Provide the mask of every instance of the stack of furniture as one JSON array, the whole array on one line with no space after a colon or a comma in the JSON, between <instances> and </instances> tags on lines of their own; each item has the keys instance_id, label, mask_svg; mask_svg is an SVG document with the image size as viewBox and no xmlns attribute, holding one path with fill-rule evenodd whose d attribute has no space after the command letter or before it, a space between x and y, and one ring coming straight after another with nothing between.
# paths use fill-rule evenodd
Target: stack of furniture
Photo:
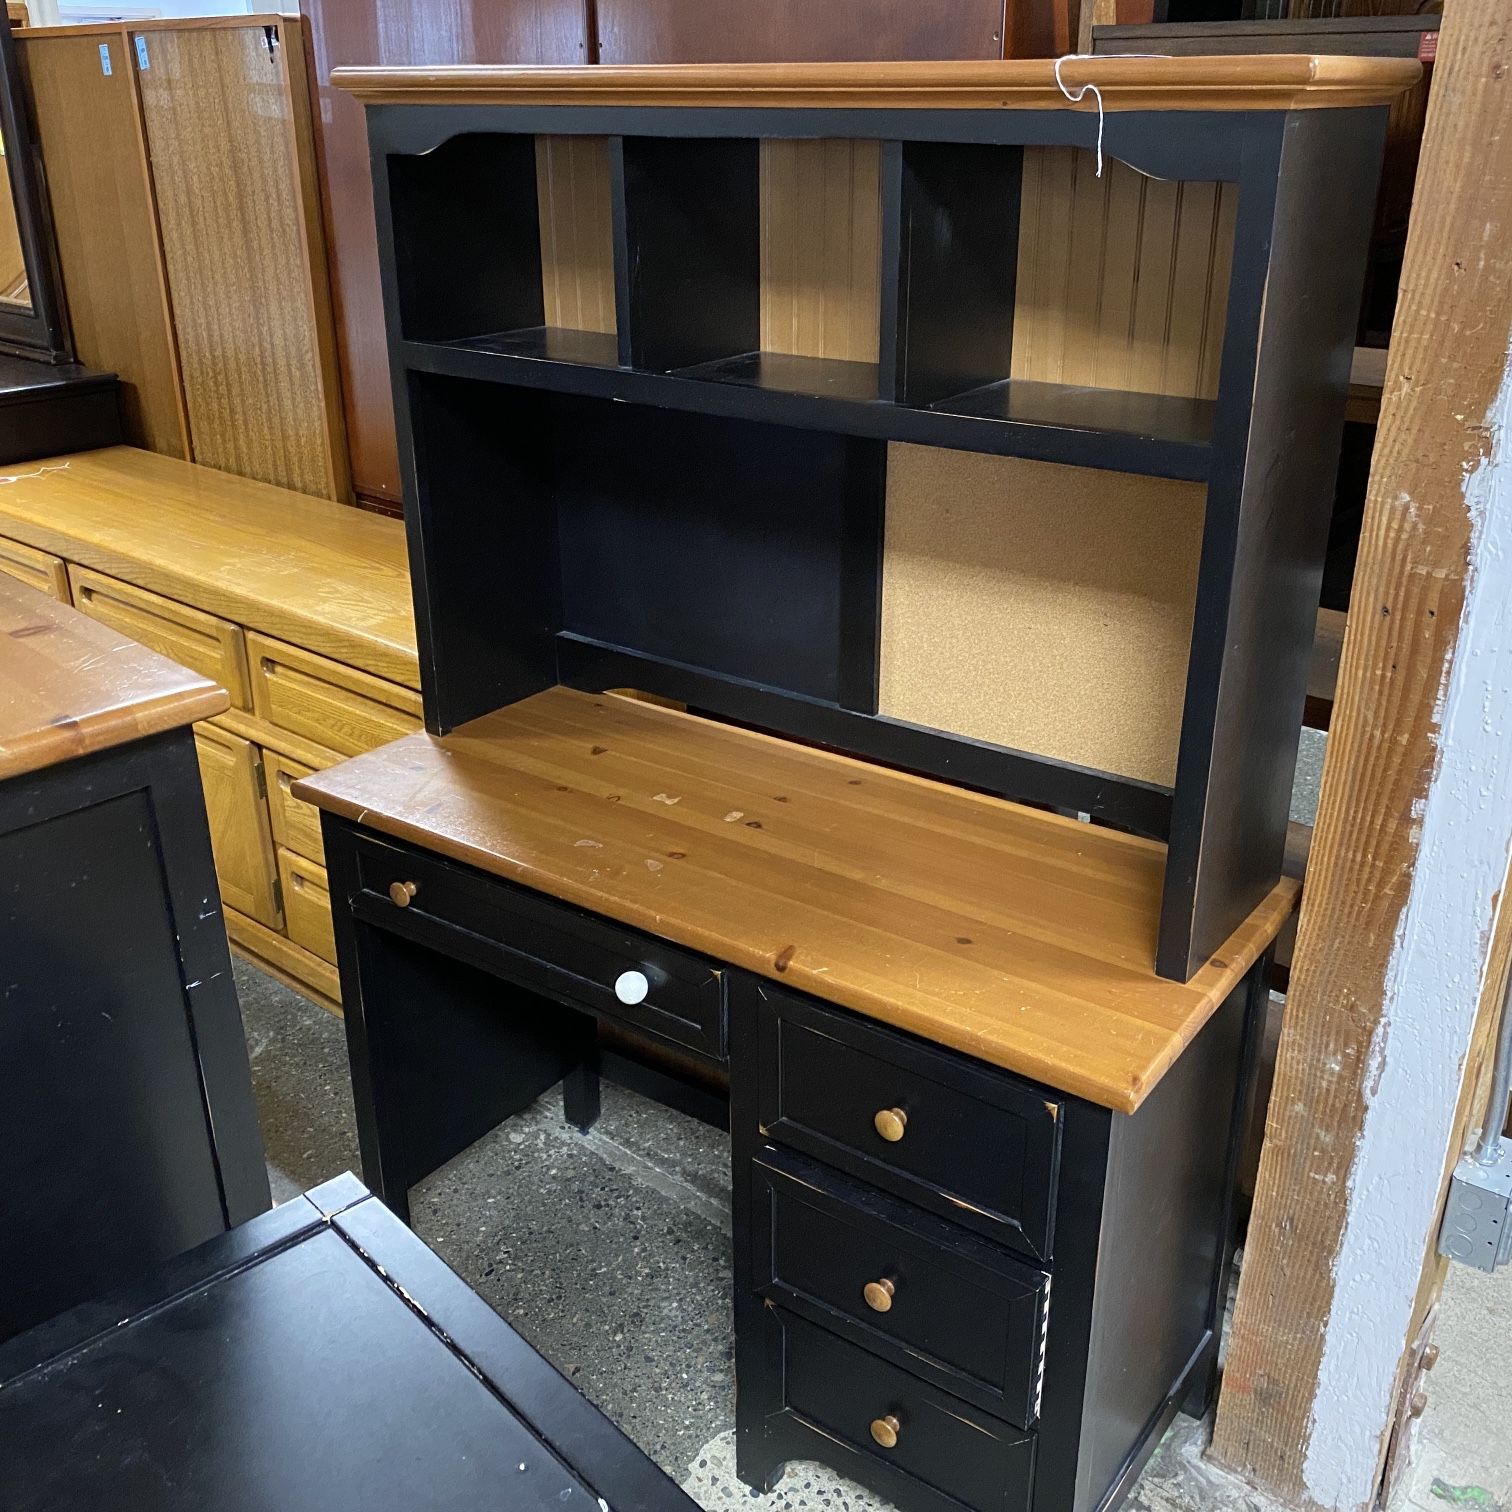
<instances>
[{"instance_id":1,"label":"stack of furniture","mask_svg":"<svg viewBox=\"0 0 1512 1512\"><path fill-rule=\"evenodd\" d=\"M137 1280L170 1257L264 1211L270 1202L242 1029L219 912L190 725L227 709L227 692L9 577L0 578L0 857L7 881L0 904L0 1057L8 1078L0 1110L0 1161L6 1216L0 1227L0 1342L102 1292ZM5 1435L7 1462L22 1441Z\"/></svg>"},{"instance_id":2,"label":"stack of furniture","mask_svg":"<svg viewBox=\"0 0 1512 1512\"><path fill-rule=\"evenodd\" d=\"M114 447L32 463L0 482L0 572L20 579L212 679L230 692L230 707L196 723L195 731L227 928L238 950L329 1007L340 1000L318 817L289 793L297 778L378 745L419 726L418 669L402 526L396 521L151 453Z\"/></svg>"},{"instance_id":3,"label":"stack of furniture","mask_svg":"<svg viewBox=\"0 0 1512 1512\"><path fill-rule=\"evenodd\" d=\"M1095 1509L1118 1500L1180 1405L1201 1411L1211 1392L1232 1232L1230 1203L1269 948L1297 895L1280 871L1333 477L1388 102L1419 75L1413 62L1277 57L1018 64L344 71L336 79L366 102L407 498L426 730L298 784L323 815L365 1177L402 1214L412 1184L560 1080L574 1121L592 1122L599 1074L622 1075L731 1123L740 1475L760 1487L798 1456L832 1463L907 1509ZM541 213L545 183L572 186L572 217Z\"/></svg>"},{"instance_id":4,"label":"stack of furniture","mask_svg":"<svg viewBox=\"0 0 1512 1512\"><path fill-rule=\"evenodd\" d=\"M481 1508L505 1505L523 1512L696 1512L693 1504L613 1426L350 1176L338 1178L163 1267L143 1283L61 1317L0 1349L0 1500L10 1512L97 1512L102 1507L194 1512L210 1506L235 1512L412 1512L416 1507Z\"/></svg>"},{"instance_id":5,"label":"stack of furniture","mask_svg":"<svg viewBox=\"0 0 1512 1512\"><path fill-rule=\"evenodd\" d=\"M271 14L34 29L16 39L52 201L58 252L78 356L122 378L126 439L157 451L313 495L346 500L350 491L314 138L306 31L299 18Z\"/></svg>"}]
</instances>

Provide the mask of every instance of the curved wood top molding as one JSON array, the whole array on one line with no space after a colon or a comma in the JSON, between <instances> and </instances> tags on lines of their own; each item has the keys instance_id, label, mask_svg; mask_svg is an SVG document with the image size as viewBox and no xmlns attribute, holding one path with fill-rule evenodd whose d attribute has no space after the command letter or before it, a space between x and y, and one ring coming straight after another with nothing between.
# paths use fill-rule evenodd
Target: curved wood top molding
<instances>
[{"instance_id":1,"label":"curved wood top molding","mask_svg":"<svg viewBox=\"0 0 1512 1512\"><path fill-rule=\"evenodd\" d=\"M9 577L0 577L0 779L12 778L219 714L229 707L229 694L212 682L125 638L118 632Z\"/></svg>"},{"instance_id":2,"label":"curved wood top molding","mask_svg":"<svg viewBox=\"0 0 1512 1512\"><path fill-rule=\"evenodd\" d=\"M1117 1110L1134 1111L1271 941L1295 905L1299 884L1283 880L1187 984L1156 977L1153 964L1166 848L1146 840L648 704L554 688L466 724L441 739L418 733L300 781L294 793L336 814Z\"/></svg>"},{"instance_id":3,"label":"curved wood top molding","mask_svg":"<svg viewBox=\"0 0 1512 1512\"><path fill-rule=\"evenodd\" d=\"M827 109L1097 109L1091 92L1074 105L1057 85L1054 59L1024 60L891 63L685 64L634 66L522 66L346 67L333 70L330 82L368 104L458 104ZM1113 56L1064 60L1060 75L1068 89L1095 83L1106 110L1281 110L1384 105L1417 81L1422 67L1411 59L1277 54L1148 58Z\"/></svg>"}]
</instances>

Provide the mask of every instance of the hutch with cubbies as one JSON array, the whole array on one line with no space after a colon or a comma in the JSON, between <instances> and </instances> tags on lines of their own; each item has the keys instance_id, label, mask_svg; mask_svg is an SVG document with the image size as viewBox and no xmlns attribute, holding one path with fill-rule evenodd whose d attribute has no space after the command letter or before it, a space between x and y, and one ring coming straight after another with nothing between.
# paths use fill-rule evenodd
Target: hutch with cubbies
<instances>
[{"instance_id":1,"label":"hutch with cubbies","mask_svg":"<svg viewBox=\"0 0 1512 1512\"><path fill-rule=\"evenodd\" d=\"M1207 1401L1227 1259L1229 1195L1267 949L1295 896L1280 874L1286 812L1386 106L1417 66L1388 60L1265 57L1015 63L338 71L367 104L428 730L307 781L324 819L366 1178L402 1211L410 1184L564 1076L570 1117L592 1122L599 1069L625 1073L636 1043L670 1057L715 1118L726 1075L734 1150L740 1473L762 1484L790 1457L825 1458L909 1508L1094 1508L1117 1499L1179 1404ZM687 705L687 713L611 695L620 688Z\"/></svg>"}]
</instances>

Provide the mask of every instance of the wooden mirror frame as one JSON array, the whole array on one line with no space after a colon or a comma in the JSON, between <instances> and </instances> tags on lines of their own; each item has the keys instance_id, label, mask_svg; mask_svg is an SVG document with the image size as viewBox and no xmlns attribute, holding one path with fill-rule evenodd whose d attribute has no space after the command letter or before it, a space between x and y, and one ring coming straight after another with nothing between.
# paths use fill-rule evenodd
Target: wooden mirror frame
<instances>
[{"instance_id":1,"label":"wooden mirror frame","mask_svg":"<svg viewBox=\"0 0 1512 1512\"><path fill-rule=\"evenodd\" d=\"M11 23L0 24L0 128L3 132L10 186L31 297L31 310L0 304L0 350L56 363L72 360L73 352L66 316L39 153L31 128Z\"/></svg>"}]
</instances>

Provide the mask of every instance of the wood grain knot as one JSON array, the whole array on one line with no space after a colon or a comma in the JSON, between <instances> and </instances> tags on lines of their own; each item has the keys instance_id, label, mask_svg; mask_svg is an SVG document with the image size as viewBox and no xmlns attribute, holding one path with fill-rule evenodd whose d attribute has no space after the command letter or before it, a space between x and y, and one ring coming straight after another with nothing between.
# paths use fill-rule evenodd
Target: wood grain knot
<instances>
[{"instance_id":1,"label":"wood grain knot","mask_svg":"<svg viewBox=\"0 0 1512 1512\"><path fill-rule=\"evenodd\" d=\"M751 828L756 830L760 830L764 828L763 824L758 820L753 819L746 821L745 827Z\"/></svg>"},{"instance_id":2,"label":"wood grain knot","mask_svg":"<svg viewBox=\"0 0 1512 1512\"><path fill-rule=\"evenodd\" d=\"M590 754L596 756L607 753L608 748L598 745L591 746Z\"/></svg>"},{"instance_id":3,"label":"wood grain knot","mask_svg":"<svg viewBox=\"0 0 1512 1512\"><path fill-rule=\"evenodd\" d=\"M960 945L970 945L974 943L972 937L962 935L956 937L956 943Z\"/></svg>"}]
</instances>

